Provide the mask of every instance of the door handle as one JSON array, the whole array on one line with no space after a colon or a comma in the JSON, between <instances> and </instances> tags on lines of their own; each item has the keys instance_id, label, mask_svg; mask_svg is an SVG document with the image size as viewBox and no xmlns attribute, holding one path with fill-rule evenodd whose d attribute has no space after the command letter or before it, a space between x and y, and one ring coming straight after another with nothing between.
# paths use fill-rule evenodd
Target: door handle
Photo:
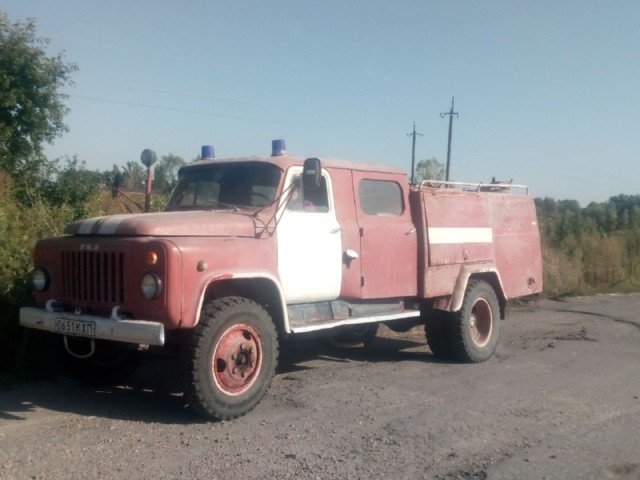
<instances>
[{"instance_id":1,"label":"door handle","mask_svg":"<svg viewBox=\"0 0 640 480\"><path fill-rule=\"evenodd\" d=\"M409 235L415 233L416 233L416 229L417 228L413 227L405 233L405 235Z\"/></svg>"},{"instance_id":2,"label":"door handle","mask_svg":"<svg viewBox=\"0 0 640 480\"><path fill-rule=\"evenodd\" d=\"M355 250L349 249L344 252L344 256L350 260L354 260L359 258L359 255Z\"/></svg>"},{"instance_id":3,"label":"door handle","mask_svg":"<svg viewBox=\"0 0 640 480\"><path fill-rule=\"evenodd\" d=\"M340 227L336 227L331 229L330 229L329 233L334 234L340 232L341 228Z\"/></svg>"}]
</instances>

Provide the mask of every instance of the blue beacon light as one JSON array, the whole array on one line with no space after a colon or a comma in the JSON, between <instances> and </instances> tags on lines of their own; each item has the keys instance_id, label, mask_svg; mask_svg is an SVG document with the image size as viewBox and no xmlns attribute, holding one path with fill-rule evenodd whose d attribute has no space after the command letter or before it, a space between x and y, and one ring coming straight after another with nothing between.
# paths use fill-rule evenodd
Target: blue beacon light
<instances>
[{"instance_id":1,"label":"blue beacon light","mask_svg":"<svg viewBox=\"0 0 640 480\"><path fill-rule=\"evenodd\" d=\"M284 139L277 139L272 141L272 152L271 156L283 156L287 154L286 150L285 141Z\"/></svg>"},{"instance_id":2,"label":"blue beacon light","mask_svg":"<svg viewBox=\"0 0 640 480\"><path fill-rule=\"evenodd\" d=\"M214 147L211 145L205 145L201 147L201 159L204 160L213 159L215 158L215 154Z\"/></svg>"}]
</instances>

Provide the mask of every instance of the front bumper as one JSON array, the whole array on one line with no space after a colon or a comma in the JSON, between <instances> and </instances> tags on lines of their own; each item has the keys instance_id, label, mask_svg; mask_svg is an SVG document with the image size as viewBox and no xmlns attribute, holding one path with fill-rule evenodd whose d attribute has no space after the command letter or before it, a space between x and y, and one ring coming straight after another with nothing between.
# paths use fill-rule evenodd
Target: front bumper
<instances>
[{"instance_id":1,"label":"front bumper","mask_svg":"<svg viewBox=\"0 0 640 480\"><path fill-rule=\"evenodd\" d=\"M164 325L158 322L117 318L115 308L111 318L100 317L91 315L77 315L66 312L55 311L49 308L43 309L28 307L22 307L20 311L19 323L22 327L37 329L67 335L82 336L90 338L137 344L160 346L164 345L165 341ZM84 330L91 334L76 333L68 331L62 331L56 326L66 322L76 322L95 327Z\"/></svg>"}]
</instances>

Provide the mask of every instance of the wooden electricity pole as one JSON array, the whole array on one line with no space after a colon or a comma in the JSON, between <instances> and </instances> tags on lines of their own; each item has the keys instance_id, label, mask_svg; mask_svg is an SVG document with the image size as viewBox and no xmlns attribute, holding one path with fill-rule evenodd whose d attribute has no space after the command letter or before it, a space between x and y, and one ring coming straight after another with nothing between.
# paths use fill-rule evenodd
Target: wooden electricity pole
<instances>
[{"instance_id":1,"label":"wooden electricity pole","mask_svg":"<svg viewBox=\"0 0 640 480\"><path fill-rule=\"evenodd\" d=\"M440 114L441 118L443 118L448 115L449 117L448 145L447 156L446 169L445 180L449 182L450 166L451 148L452 138L452 134L453 116L458 116L458 112L454 112L454 97L452 97L451 108L449 112Z\"/></svg>"},{"instance_id":2,"label":"wooden electricity pole","mask_svg":"<svg viewBox=\"0 0 640 480\"><path fill-rule=\"evenodd\" d=\"M416 131L415 120L413 123L413 129L412 133L408 133L407 136L411 136L412 138L412 148L411 171L410 182L412 186L414 184L415 172L415 152L416 136L420 136L424 135L420 133L416 133Z\"/></svg>"}]
</instances>

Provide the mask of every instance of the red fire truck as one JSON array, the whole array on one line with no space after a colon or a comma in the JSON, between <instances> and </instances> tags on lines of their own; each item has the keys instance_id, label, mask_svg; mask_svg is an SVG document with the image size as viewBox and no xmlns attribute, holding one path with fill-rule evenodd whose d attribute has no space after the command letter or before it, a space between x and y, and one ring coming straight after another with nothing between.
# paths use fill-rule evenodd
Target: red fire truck
<instances>
[{"instance_id":1,"label":"red fire truck","mask_svg":"<svg viewBox=\"0 0 640 480\"><path fill-rule=\"evenodd\" d=\"M542 265L538 227L533 200L524 187L507 184L469 184L431 181L409 186L405 172L377 164L287 156L281 142L275 142L272 156L223 159L213 158L211 147L203 148L203 159L181 168L177 185L164 212L107 216L74 222L65 229L66 236L41 240L35 247L33 281L36 306L21 308L20 325L55 333L66 369L75 377L90 382L116 380L130 372L141 350L183 345L189 379L190 404L200 413L214 419L231 419L250 411L265 394L276 371L280 340L321 331L335 339L368 342L381 322L399 332L423 323L428 344L434 356L464 362L484 362L494 353L508 300L542 291Z\"/></svg>"}]
</instances>

